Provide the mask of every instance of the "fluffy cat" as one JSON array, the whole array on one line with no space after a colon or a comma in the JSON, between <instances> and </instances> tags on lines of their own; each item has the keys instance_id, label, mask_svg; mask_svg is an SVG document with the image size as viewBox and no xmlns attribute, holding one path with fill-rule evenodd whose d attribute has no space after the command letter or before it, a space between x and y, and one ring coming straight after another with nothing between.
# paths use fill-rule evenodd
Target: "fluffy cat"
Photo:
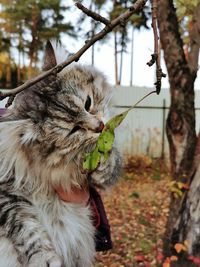
<instances>
[{"instance_id":1,"label":"fluffy cat","mask_svg":"<svg viewBox=\"0 0 200 267\"><path fill-rule=\"evenodd\" d=\"M103 118L111 90L104 76L94 68L75 65L66 68L56 75L52 75L25 90L17 95L13 106L1 120L0 127L0 267L90 267L94 261L95 251L94 239L95 231L92 220L91 207L85 203L75 203L62 200L56 190L59 186L64 192L70 192L75 188L87 192L89 184L94 184L105 188L115 183L119 174L120 166L120 156L114 147L106 164L101 163L97 169L89 175L82 168L83 154L92 149L103 127ZM46 47L46 55L43 69L48 70L57 64L55 52L49 41Z\"/></svg>"}]
</instances>

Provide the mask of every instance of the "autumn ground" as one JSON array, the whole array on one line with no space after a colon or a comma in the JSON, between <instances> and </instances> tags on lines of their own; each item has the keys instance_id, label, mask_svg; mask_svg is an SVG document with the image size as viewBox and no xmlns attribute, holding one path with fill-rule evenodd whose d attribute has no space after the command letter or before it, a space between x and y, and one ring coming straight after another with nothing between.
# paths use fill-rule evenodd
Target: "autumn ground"
<instances>
[{"instance_id":1,"label":"autumn ground","mask_svg":"<svg viewBox=\"0 0 200 267\"><path fill-rule=\"evenodd\" d=\"M168 185L170 180L168 170L160 160L153 161L146 157L141 157L137 158L133 157L126 166L126 170L119 182L111 192L107 194L103 194L103 199L111 227L112 231L112 236L114 247L111 251L97 254L97 262L95 267L137 267L141 266L148 267L156 267L161 266L162 254L162 240L165 230L165 226L168 213L169 197L169 189Z\"/></svg>"}]
</instances>

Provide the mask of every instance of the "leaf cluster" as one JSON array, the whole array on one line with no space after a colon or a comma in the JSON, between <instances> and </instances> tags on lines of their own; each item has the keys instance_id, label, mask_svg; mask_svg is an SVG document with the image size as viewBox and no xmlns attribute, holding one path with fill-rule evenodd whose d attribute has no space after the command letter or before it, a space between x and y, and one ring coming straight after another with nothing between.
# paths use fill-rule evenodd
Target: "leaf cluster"
<instances>
[{"instance_id":1,"label":"leaf cluster","mask_svg":"<svg viewBox=\"0 0 200 267\"><path fill-rule=\"evenodd\" d=\"M128 114L129 110L128 110L124 112L118 115L117 115L108 121L105 126L97 141L97 143L95 149L91 152L86 154L84 159L83 168L88 171L92 171L96 169L101 159L105 164L109 156L109 153L112 148L114 141L115 136L114 132L115 128L119 126L126 116Z\"/></svg>"},{"instance_id":2,"label":"leaf cluster","mask_svg":"<svg viewBox=\"0 0 200 267\"><path fill-rule=\"evenodd\" d=\"M175 0L175 4L177 12L177 15L179 22L180 27L180 31L184 44L189 45L190 41L189 32L192 26L192 21L194 12L196 7L197 7L198 1L199 0Z\"/></svg>"},{"instance_id":3,"label":"leaf cluster","mask_svg":"<svg viewBox=\"0 0 200 267\"><path fill-rule=\"evenodd\" d=\"M131 25L135 28L139 30L143 27L147 29L149 29L147 22L150 17L150 11L148 7L146 5L139 13L135 14L134 14L130 17L129 22L127 25L128 28ZM114 1L114 4L112 10L111 10L109 15L110 17L110 19L114 19L118 16L122 14L127 8L135 2L136 1L125 0L121 0L119 1ZM120 27L119 27L115 29L118 31L120 31ZM124 26L123 24L122 26Z\"/></svg>"}]
</instances>

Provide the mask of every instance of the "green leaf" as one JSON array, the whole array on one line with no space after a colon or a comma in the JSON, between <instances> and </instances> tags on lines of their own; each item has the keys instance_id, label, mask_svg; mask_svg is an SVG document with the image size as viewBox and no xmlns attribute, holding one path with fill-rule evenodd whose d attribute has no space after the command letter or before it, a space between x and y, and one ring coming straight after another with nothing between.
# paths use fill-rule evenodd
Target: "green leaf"
<instances>
[{"instance_id":1,"label":"green leaf","mask_svg":"<svg viewBox=\"0 0 200 267\"><path fill-rule=\"evenodd\" d=\"M99 163L101 155L96 146L95 150L89 153L86 153L85 158L83 164L83 169L88 170L88 171L95 170L97 167Z\"/></svg>"},{"instance_id":2,"label":"green leaf","mask_svg":"<svg viewBox=\"0 0 200 267\"><path fill-rule=\"evenodd\" d=\"M114 117L106 123L104 129L100 135L97 142L95 149L91 152L86 154L84 159L83 168L88 171L92 171L96 169L99 163L101 158L103 158L103 163L105 163L109 157L109 153L112 148L114 141L115 136L114 133L115 128L119 126L128 113L130 109Z\"/></svg>"},{"instance_id":3,"label":"green leaf","mask_svg":"<svg viewBox=\"0 0 200 267\"><path fill-rule=\"evenodd\" d=\"M97 143L98 151L102 153L106 153L110 151L112 147L112 145L114 141L114 132L109 130L105 131L103 131L100 135Z\"/></svg>"},{"instance_id":4,"label":"green leaf","mask_svg":"<svg viewBox=\"0 0 200 267\"><path fill-rule=\"evenodd\" d=\"M122 113L117 115L109 120L106 124L104 130L105 131L109 130L110 131L114 131L116 127L118 127L124 119L128 113L132 108L129 108L128 110Z\"/></svg>"},{"instance_id":5,"label":"green leaf","mask_svg":"<svg viewBox=\"0 0 200 267\"><path fill-rule=\"evenodd\" d=\"M115 116L108 121L105 126L97 141L95 149L91 152L86 154L84 159L83 168L84 169L88 171L92 171L96 169L102 157L104 163L106 162L109 156L109 152L111 151L114 141L115 136L114 134L114 130L119 126L126 116L130 110L131 110L144 99L148 96L153 93L156 93L156 91L152 91L141 99L134 105L127 110Z\"/></svg>"}]
</instances>

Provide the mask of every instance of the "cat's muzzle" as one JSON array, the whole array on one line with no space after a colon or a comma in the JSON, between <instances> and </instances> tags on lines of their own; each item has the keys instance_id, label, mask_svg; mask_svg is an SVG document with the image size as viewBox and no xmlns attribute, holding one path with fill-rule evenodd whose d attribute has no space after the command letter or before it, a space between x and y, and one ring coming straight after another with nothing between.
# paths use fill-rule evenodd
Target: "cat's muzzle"
<instances>
[{"instance_id":1,"label":"cat's muzzle","mask_svg":"<svg viewBox=\"0 0 200 267\"><path fill-rule=\"evenodd\" d=\"M97 133L99 133L103 131L104 127L104 123L101 121L100 120L99 126L96 130Z\"/></svg>"}]
</instances>

